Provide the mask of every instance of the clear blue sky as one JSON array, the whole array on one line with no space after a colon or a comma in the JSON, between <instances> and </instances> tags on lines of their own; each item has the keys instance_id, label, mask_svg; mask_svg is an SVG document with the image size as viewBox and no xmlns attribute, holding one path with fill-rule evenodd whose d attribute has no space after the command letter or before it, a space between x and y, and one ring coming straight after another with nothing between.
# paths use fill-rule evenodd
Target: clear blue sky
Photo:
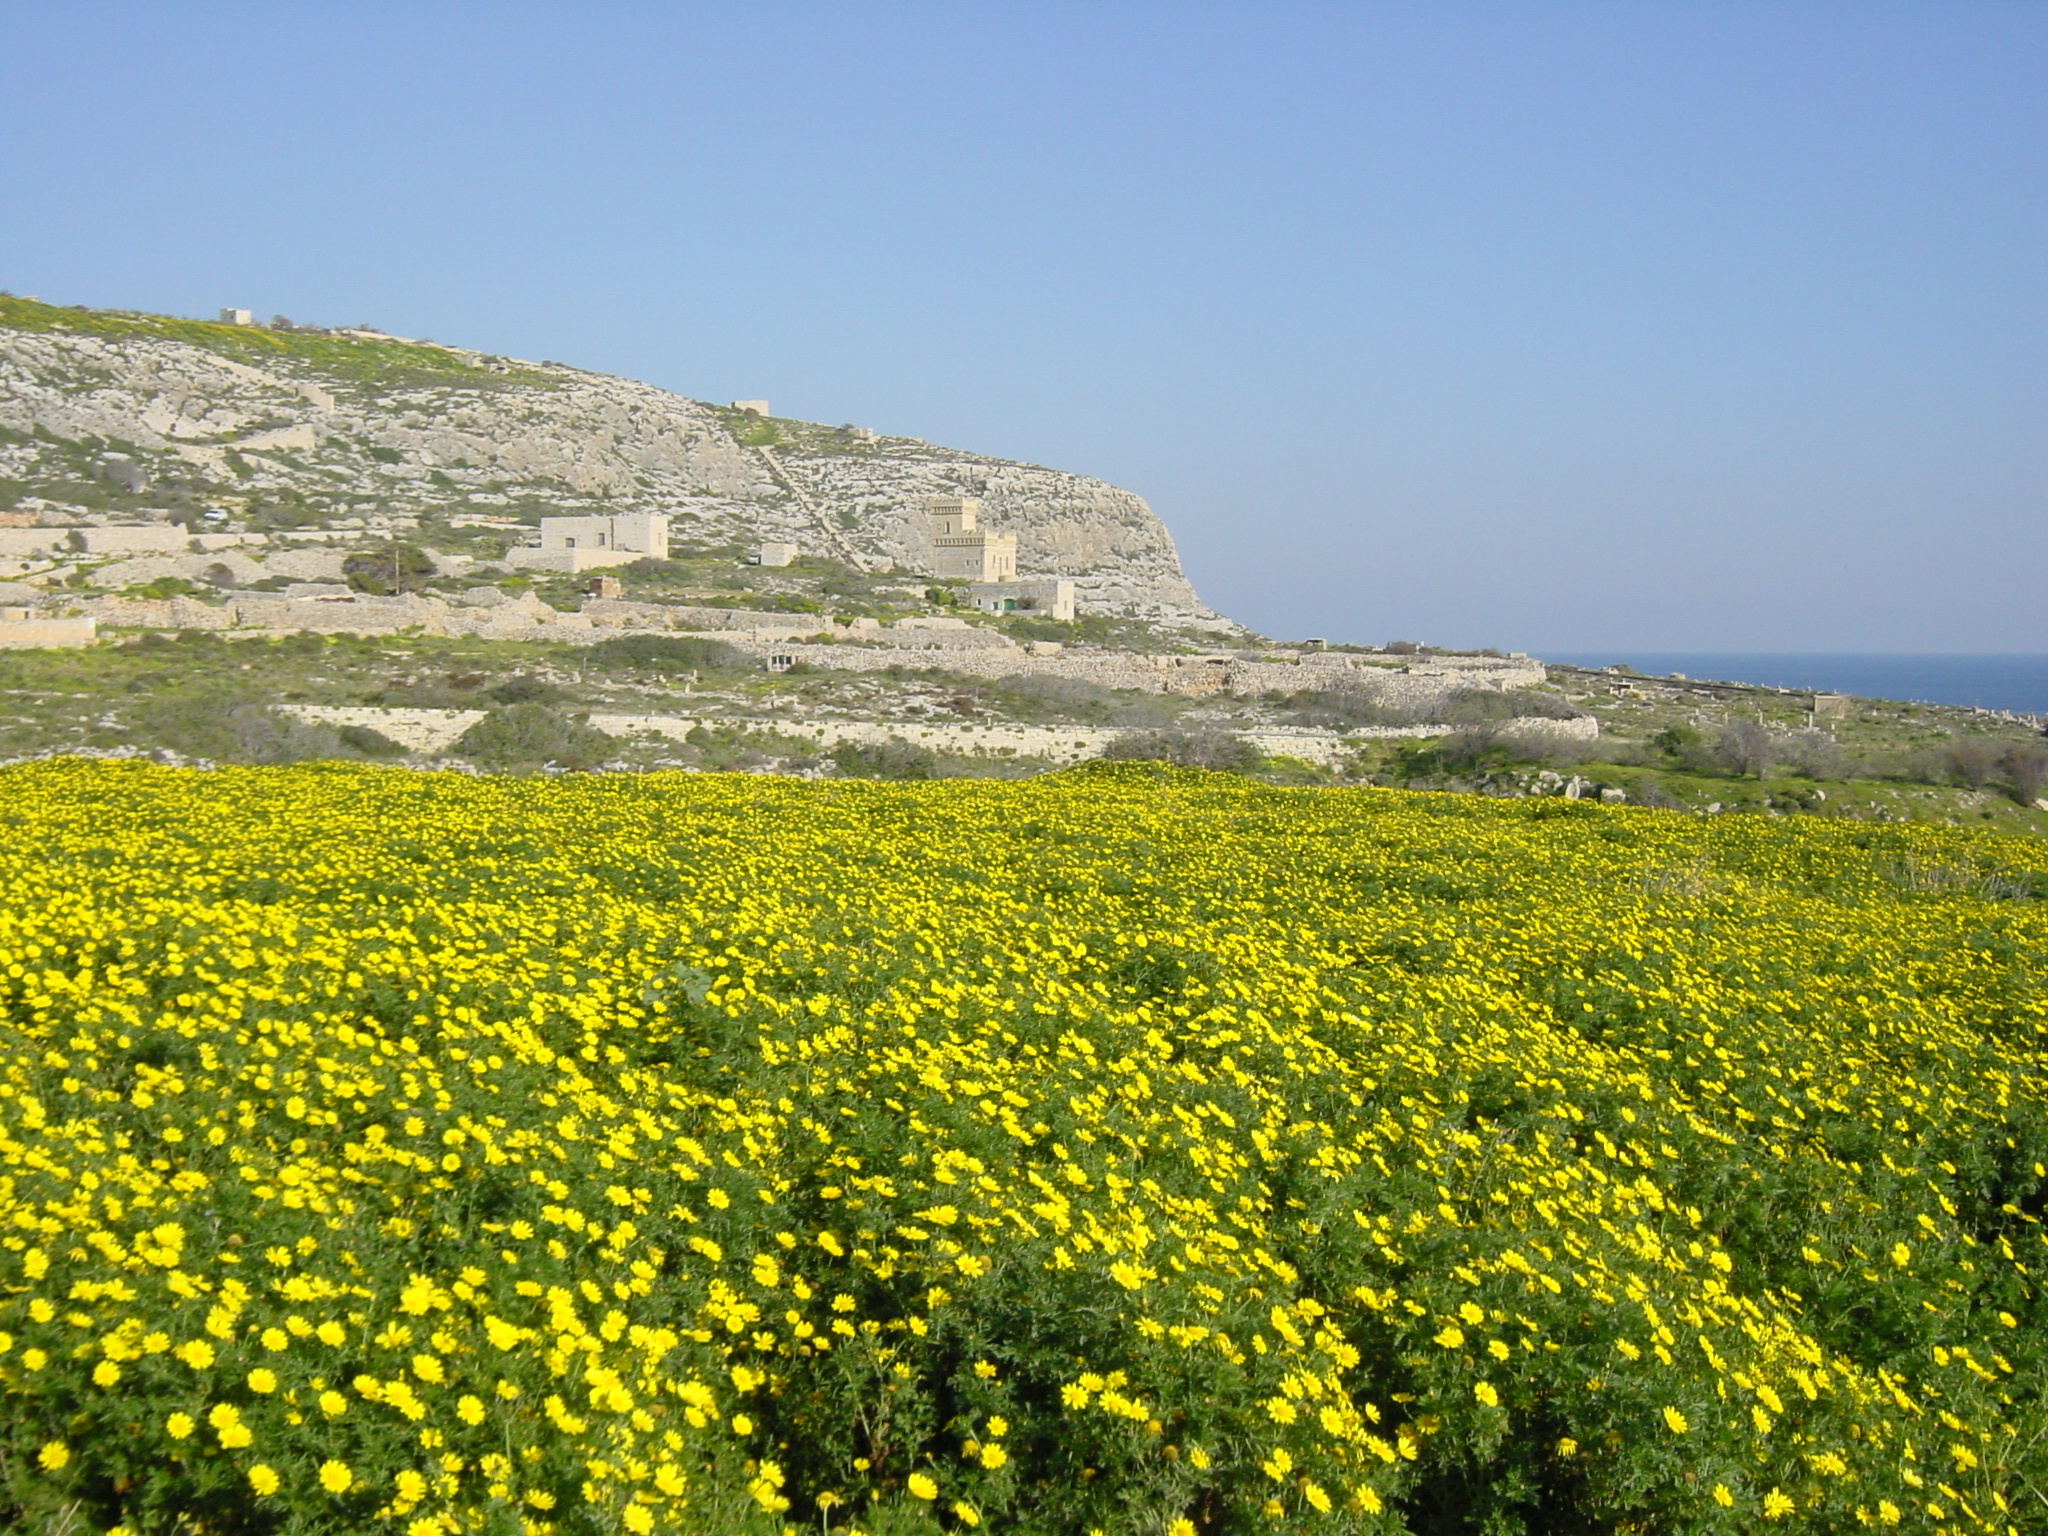
<instances>
[{"instance_id":1,"label":"clear blue sky","mask_svg":"<svg viewBox=\"0 0 2048 1536\"><path fill-rule=\"evenodd\" d=\"M1530 649L2048 651L2048 4L1854 3L1085 3L242 4L0 0L0 286L54 300L202 315L230 303L311 323L360 324L643 378L700 398L769 397L778 413L876 428L1100 475L1149 497L1211 602L1269 633Z\"/></svg>"}]
</instances>

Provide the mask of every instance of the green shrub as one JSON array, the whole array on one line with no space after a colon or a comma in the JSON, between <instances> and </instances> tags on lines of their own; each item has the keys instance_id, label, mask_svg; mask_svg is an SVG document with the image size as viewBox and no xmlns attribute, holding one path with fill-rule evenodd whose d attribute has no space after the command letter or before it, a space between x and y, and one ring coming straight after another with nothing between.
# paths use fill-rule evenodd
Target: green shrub
<instances>
[{"instance_id":1,"label":"green shrub","mask_svg":"<svg viewBox=\"0 0 2048 1536\"><path fill-rule=\"evenodd\" d=\"M515 703L492 711L467 729L449 751L488 767L510 769L550 766L583 769L593 768L613 754L617 745L610 737L540 702Z\"/></svg>"},{"instance_id":2,"label":"green shrub","mask_svg":"<svg viewBox=\"0 0 2048 1536\"><path fill-rule=\"evenodd\" d=\"M936 776L937 758L930 750L898 738L891 738L879 743L869 744L846 743L832 748L828 755L842 776L899 780L928 779Z\"/></svg>"},{"instance_id":3,"label":"green shrub","mask_svg":"<svg viewBox=\"0 0 2048 1536\"><path fill-rule=\"evenodd\" d=\"M625 634L598 642L583 652L588 663L600 669L630 669L666 671L733 670L747 666L746 655L722 641L660 634Z\"/></svg>"},{"instance_id":4,"label":"green shrub","mask_svg":"<svg viewBox=\"0 0 2048 1536\"><path fill-rule=\"evenodd\" d=\"M1230 733L1162 730L1129 733L1108 744L1101 756L1108 761L1157 761L1176 766L1239 773L1256 772L1264 763L1263 753L1251 743Z\"/></svg>"}]
</instances>

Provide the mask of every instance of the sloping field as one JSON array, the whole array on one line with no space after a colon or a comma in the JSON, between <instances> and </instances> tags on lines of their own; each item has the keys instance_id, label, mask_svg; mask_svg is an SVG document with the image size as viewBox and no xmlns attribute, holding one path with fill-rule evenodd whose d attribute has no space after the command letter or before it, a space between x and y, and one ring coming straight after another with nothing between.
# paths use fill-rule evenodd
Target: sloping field
<instances>
[{"instance_id":1,"label":"sloping field","mask_svg":"<svg viewBox=\"0 0 2048 1536\"><path fill-rule=\"evenodd\" d=\"M1057 1533L2042 1530L2048 1505L2042 1301L2048 849L1971 834L1363 791L1284 790L1131 766L1008 783L809 783L753 777L485 779L342 767L200 773L63 761L0 770L0 1527L30 1530L231 1533L992 1529Z\"/></svg>"}]
</instances>

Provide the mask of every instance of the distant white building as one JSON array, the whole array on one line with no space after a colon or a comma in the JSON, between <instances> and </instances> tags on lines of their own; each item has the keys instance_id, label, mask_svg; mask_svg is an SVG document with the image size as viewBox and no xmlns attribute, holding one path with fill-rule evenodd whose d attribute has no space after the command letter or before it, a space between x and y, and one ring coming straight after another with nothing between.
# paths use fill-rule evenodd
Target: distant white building
<instances>
[{"instance_id":1,"label":"distant white building","mask_svg":"<svg viewBox=\"0 0 2048 1536\"><path fill-rule=\"evenodd\" d=\"M793 563L800 551L794 542L764 542L758 548L753 563L766 567L787 567Z\"/></svg>"},{"instance_id":2,"label":"distant white building","mask_svg":"<svg viewBox=\"0 0 2048 1536\"><path fill-rule=\"evenodd\" d=\"M926 500L931 520L932 575L961 578L978 583L1007 582L1017 575L1016 535L995 533L979 526L979 502L971 498L935 497Z\"/></svg>"},{"instance_id":3,"label":"distant white building","mask_svg":"<svg viewBox=\"0 0 2048 1536\"><path fill-rule=\"evenodd\" d=\"M221 308L219 312L219 322L225 324L243 326L250 326L254 324L253 314L249 309L233 308Z\"/></svg>"},{"instance_id":4,"label":"distant white building","mask_svg":"<svg viewBox=\"0 0 2048 1536\"><path fill-rule=\"evenodd\" d=\"M731 403L731 408L737 412L765 418L770 415L770 402L766 400L736 400Z\"/></svg>"},{"instance_id":5,"label":"distant white building","mask_svg":"<svg viewBox=\"0 0 2048 1536\"><path fill-rule=\"evenodd\" d=\"M968 595L975 607L992 614L1026 612L1039 616L1062 621L1072 621L1076 612L1074 582L1050 577L999 582L977 582L968 587Z\"/></svg>"},{"instance_id":6,"label":"distant white building","mask_svg":"<svg viewBox=\"0 0 2048 1536\"><path fill-rule=\"evenodd\" d=\"M508 562L519 568L572 573L632 563L644 559L668 559L670 518L662 514L629 514L606 516L542 518L540 546L510 550Z\"/></svg>"}]
</instances>

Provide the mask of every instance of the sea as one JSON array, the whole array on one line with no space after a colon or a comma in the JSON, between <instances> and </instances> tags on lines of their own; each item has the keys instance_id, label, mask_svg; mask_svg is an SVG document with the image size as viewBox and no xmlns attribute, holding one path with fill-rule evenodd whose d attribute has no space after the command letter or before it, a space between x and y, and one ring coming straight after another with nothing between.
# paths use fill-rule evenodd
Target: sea
<instances>
[{"instance_id":1,"label":"sea","mask_svg":"<svg viewBox=\"0 0 2048 1536\"><path fill-rule=\"evenodd\" d=\"M2048 715L2048 654L1669 653L1618 649L1601 652L1543 653L1543 660L1596 668L1625 664L1646 675L1683 674L1690 678L1831 691L1864 697L1992 709L2031 715Z\"/></svg>"}]
</instances>

